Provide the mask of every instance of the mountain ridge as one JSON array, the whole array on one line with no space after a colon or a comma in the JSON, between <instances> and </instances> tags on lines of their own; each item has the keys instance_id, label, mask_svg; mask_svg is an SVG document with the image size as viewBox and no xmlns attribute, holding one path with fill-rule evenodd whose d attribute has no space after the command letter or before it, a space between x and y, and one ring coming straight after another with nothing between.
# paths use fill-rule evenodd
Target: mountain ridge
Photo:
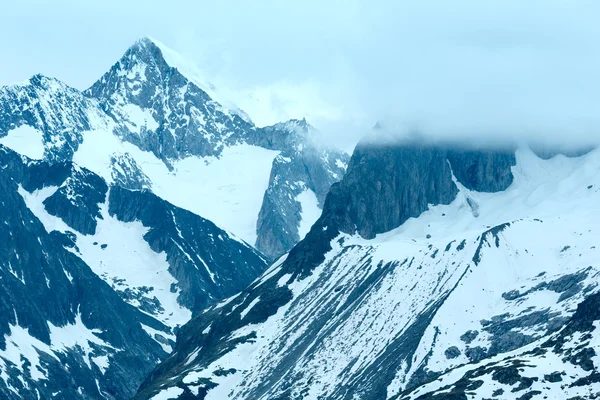
<instances>
[{"instance_id":1,"label":"mountain ridge","mask_svg":"<svg viewBox=\"0 0 600 400\"><path fill-rule=\"evenodd\" d=\"M248 285L266 266L266 257L251 246L256 243L259 213L272 177L280 183L269 198L293 196L274 212L279 215L290 214L290 223L283 230L267 221L260 224L286 245L273 248L272 256L288 250L299 238L298 230L318 215L307 213L297 197L321 188L310 183L304 168L315 169L332 181L345 167L343 153L320 147L309 138L307 121L293 121L277 127L259 128L215 100L164 60L161 49L143 39L132 46L116 64L88 91L81 92L53 78L35 75L22 84L0 87L0 155L4 176L2 183L8 209L18 202L21 212L5 220L5 234L14 235L25 228L36 234L39 242L30 241L32 254L58 271L59 281L39 274L39 265L26 257L18 258L24 250L8 240L1 261L0 278L9 283L0 292L0 311L6 324L0 326L0 397L16 398L50 397L53 393L66 398L128 398L153 366L173 349L174 332L194 314ZM298 170L273 168L275 158L298 159ZM57 319L46 306L53 306L69 318ZM315 194L308 204L318 210L319 202ZM59 267L68 259L74 270ZM29 285L33 285L32 296L26 297Z\"/></svg>"},{"instance_id":2,"label":"mountain ridge","mask_svg":"<svg viewBox=\"0 0 600 400\"><path fill-rule=\"evenodd\" d=\"M460 364L472 365L549 337L567 325L580 303L597 291L598 267L594 265L594 235L589 233L574 246L574 239L595 225L586 209L596 200L598 150L579 158L557 157L544 161L527 148L501 154L450 150L464 171L475 171L462 175L448 171L439 176L429 170L429 160L442 159L434 164L443 171L447 149L432 147L421 149L397 144L390 147L357 148L344 179L332 187L322 215L305 238L244 291L195 317L179 332L175 353L158 366L141 387L135 399L146 399L168 389L171 397L262 399L275 398L373 399L390 398L427 398L464 398L478 387L472 378L455 385L451 394L432 392L419 397L430 382ZM377 229L378 213L373 214L363 227L360 213L354 215L352 196L377 198L377 182L369 173L394 164L388 174L375 174L383 187L395 181L395 174L425 187L434 182L447 182L449 198L438 197L437 206L423 196L418 215ZM529 384L513 388L511 397L549 395L548 389L531 392ZM373 209L389 200L384 196L364 204ZM593 379L588 369L578 371L576 379ZM412 165L417 172L406 173L401 162ZM552 212L554 204L566 212L558 215ZM356 181L370 189L352 188ZM363 153L371 154L370 162L356 162L367 157ZM503 206L512 202L517 208L513 211ZM390 164L394 153L399 155L398 162ZM417 173L421 169L430 173L423 178ZM568 367L556 362L558 371ZM423 158L421 151L429 152L430 158ZM405 202L422 198L407 196ZM495 377L490 382L503 380Z\"/></svg>"}]
</instances>

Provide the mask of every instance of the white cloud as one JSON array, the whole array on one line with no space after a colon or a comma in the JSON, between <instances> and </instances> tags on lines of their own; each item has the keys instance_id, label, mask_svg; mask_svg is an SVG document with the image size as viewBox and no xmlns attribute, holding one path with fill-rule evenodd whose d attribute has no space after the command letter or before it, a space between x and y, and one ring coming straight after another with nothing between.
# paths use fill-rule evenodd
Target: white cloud
<instances>
[{"instance_id":1,"label":"white cloud","mask_svg":"<svg viewBox=\"0 0 600 400\"><path fill-rule=\"evenodd\" d=\"M5 62L0 66L0 83L19 81L38 71L54 76L82 89L99 77L137 37L150 34L194 60L216 81L238 93L256 93L261 103L270 105L261 118L271 123L273 119L304 116L342 141L352 141L377 120L393 118L403 124L442 134L515 135L585 138L596 136L600 125L600 29L600 2L581 0L504 0L340 1L305 0L301 2L257 1L196 2L175 0L167 7L160 1L128 1L76 2L60 0L50 5L40 0L17 2L3 7L4 22L0 28L0 44Z\"/></svg>"}]
</instances>

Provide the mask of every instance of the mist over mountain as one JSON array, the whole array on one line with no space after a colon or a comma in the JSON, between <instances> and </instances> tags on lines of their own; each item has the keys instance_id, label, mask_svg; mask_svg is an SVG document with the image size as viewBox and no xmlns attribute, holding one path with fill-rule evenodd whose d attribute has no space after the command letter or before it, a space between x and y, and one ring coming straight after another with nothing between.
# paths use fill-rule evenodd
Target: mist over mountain
<instances>
[{"instance_id":1,"label":"mist over mountain","mask_svg":"<svg viewBox=\"0 0 600 400\"><path fill-rule=\"evenodd\" d=\"M74 3L60 0L52 3L20 2L4 6L0 38L6 62L0 65L0 316L0 399L127 400L419 400L548 399L591 400L600 398L600 257L598 253L600 169L598 4L589 1L419 2L256 2L252 3L126 2Z\"/></svg>"},{"instance_id":2,"label":"mist over mountain","mask_svg":"<svg viewBox=\"0 0 600 400\"><path fill-rule=\"evenodd\" d=\"M155 37L191 60L209 81L249 115L259 127L287 120L305 118L336 143L351 149L376 121L392 119L410 127L441 134L506 135L535 135L543 140L549 137L597 137L598 113L600 29L595 19L600 6L592 0L563 1L559 0L521 2L514 0L486 4L472 0L414 2L371 1L307 1L281 6L271 0L237 5L177 0L168 8L159 2L115 1L73 6L71 1L61 0L48 4L37 1L19 2L5 6L6 23L0 28L0 40L7 62L0 66L0 84L19 82L39 72L54 77L82 91L91 86L135 40L146 34ZM45 29L51 19L53 29ZM32 21L27 27L19 21Z\"/></svg>"}]
</instances>

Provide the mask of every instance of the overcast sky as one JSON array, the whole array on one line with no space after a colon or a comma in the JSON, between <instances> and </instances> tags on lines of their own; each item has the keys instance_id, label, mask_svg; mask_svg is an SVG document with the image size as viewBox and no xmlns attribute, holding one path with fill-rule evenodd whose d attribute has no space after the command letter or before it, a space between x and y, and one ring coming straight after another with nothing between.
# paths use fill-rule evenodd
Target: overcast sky
<instances>
[{"instance_id":1,"label":"overcast sky","mask_svg":"<svg viewBox=\"0 0 600 400\"><path fill-rule=\"evenodd\" d=\"M528 134L579 138L592 136L600 127L600 3L596 0L516 0L488 1L480 0L430 1L317 0L285 1L280 0L162 1L105 0L101 1L19 1L2 4L0 85L24 80L36 72L54 76L82 90L99 78L139 36L153 36L199 65L216 84L241 93L252 92L263 99L262 106L269 109L258 123L270 123L272 119L306 116L312 123L341 137L356 135L379 120L393 120L404 126L445 134Z\"/></svg>"}]
</instances>

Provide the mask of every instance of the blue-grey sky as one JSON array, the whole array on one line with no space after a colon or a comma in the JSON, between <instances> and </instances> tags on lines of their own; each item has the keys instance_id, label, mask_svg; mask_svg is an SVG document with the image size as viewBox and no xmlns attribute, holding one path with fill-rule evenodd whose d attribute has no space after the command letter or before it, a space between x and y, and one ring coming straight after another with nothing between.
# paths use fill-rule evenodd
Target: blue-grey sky
<instances>
[{"instance_id":1,"label":"blue-grey sky","mask_svg":"<svg viewBox=\"0 0 600 400\"><path fill-rule=\"evenodd\" d=\"M170 1L105 0L101 1L21 1L2 4L0 85L21 81L38 72L58 78L79 89L85 89L104 73L139 36L153 36L199 65L216 84L241 93L259 93L264 107L274 111L261 120L307 116L314 124L340 137L356 135L378 120L392 119L404 125L443 134L527 134L582 138L600 130L600 2L596 0L457 0L453 1L335 0L278 1L274 0Z\"/></svg>"}]
</instances>

